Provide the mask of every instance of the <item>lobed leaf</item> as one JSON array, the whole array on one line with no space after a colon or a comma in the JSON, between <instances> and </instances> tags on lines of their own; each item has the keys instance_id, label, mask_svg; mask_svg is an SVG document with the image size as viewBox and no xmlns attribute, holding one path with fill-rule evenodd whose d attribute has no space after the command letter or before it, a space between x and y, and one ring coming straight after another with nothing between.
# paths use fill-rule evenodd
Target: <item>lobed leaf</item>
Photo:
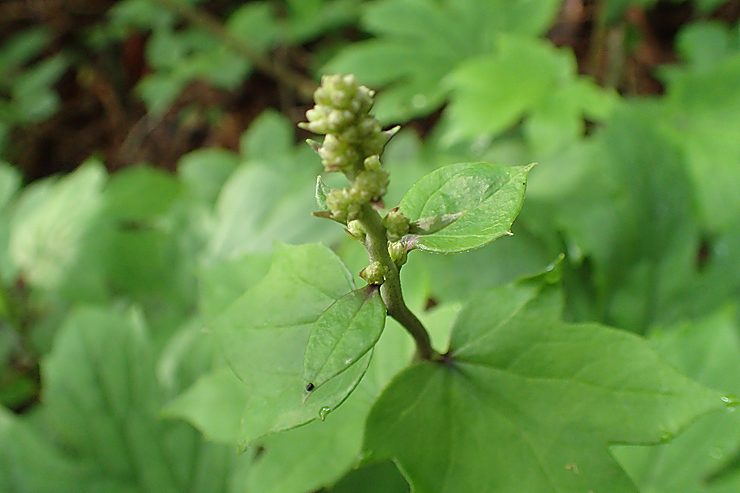
<instances>
[{"instance_id":1,"label":"lobed leaf","mask_svg":"<svg viewBox=\"0 0 740 493\"><path fill-rule=\"evenodd\" d=\"M410 367L395 378L374 405L367 422L365 448L372 460L394 459L417 493L474 491L523 492L597 491L636 492L635 486L607 451L610 443L656 443L678 433L687 423L704 413L724 406L720 393L705 388L685 378L661 360L641 337L593 324L567 324L560 321L561 300L554 286L542 289L530 283L492 289L479 295L460 313L453 328L450 350L444 363L424 363Z\"/></svg>"},{"instance_id":2,"label":"lobed leaf","mask_svg":"<svg viewBox=\"0 0 740 493\"><path fill-rule=\"evenodd\" d=\"M325 73L354 73L362 83L376 88L387 87L377 97L374 111L382 123L398 122L430 113L443 104L447 91L438 83L467 58L491 51L496 33L506 32L531 36L543 33L557 14L560 4L559 0L547 0L535 2L528 0L458 0L454 1L416 0L385 0L374 3L367 8L363 17L364 27L376 38L350 44L321 70Z\"/></svg>"},{"instance_id":3,"label":"lobed leaf","mask_svg":"<svg viewBox=\"0 0 740 493\"><path fill-rule=\"evenodd\" d=\"M533 165L511 167L482 163L461 163L443 167L423 177L404 196L399 206L400 210L413 221L430 216L439 216L462 213L454 222L436 233L416 238L411 244L423 250L439 253L457 253L478 248L508 233L513 222L521 207L525 192L527 175Z\"/></svg>"}]
</instances>

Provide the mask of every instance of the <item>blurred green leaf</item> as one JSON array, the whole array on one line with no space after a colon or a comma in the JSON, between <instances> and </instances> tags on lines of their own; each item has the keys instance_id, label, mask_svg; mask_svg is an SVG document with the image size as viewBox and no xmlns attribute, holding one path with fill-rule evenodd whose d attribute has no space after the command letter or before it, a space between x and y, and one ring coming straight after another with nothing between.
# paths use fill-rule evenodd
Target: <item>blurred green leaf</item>
<instances>
[{"instance_id":1,"label":"blurred green leaf","mask_svg":"<svg viewBox=\"0 0 740 493\"><path fill-rule=\"evenodd\" d=\"M609 114L615 102L615 94L602 89L589 79L577 75L576 59L571 52L556 48L546 41L500 34L497 38L493 52L467 60L448 76L447 81L452 90L451 103L446 112L451 124L445 138L451 141L476 138L482 135L497 136L526 116L524 126L525 134L532 148L540 152L551 153L583 136L585 130L584 113L599 121Z\"/></svg>"},{"instance_id":2,"label":"blurred green leaf","mask_svg":"<svg viewBox=\"0 0 740 493\"><path fill-rule=\"evenodd\" d=\"M10 256L30 285L50 290L61 289L79 262L87 259L81 254L102 210L103 203L102 190L107 174L100 164L92 162L79 168L76 172L58 180L48 179L26 189L19 199L11 220L9 244Z\"/></svg>"},{"instance_id":3,"label":"blurred green leaf","mask_svg":"<svg viewBox=\"0 0 740 493\"><path fill-rule=\"evenodd\" d=\"M473 0L436 2L429 0L386 0L376 2L366 9L363 18L363 25L376 39L353 43L344 49L322 69L323 73L354 73L362 83L374 88L387 88L378 94L375 112L380 121L386 123L403 121L430 113L443 104L446 90L438 83L467 58L491 51L496 34L502 32L527 35L538 35L545 31L556 14L561 2L555 0L535 2L527 0L508 1L502 0Z\"/></svg>"}]
</instances>

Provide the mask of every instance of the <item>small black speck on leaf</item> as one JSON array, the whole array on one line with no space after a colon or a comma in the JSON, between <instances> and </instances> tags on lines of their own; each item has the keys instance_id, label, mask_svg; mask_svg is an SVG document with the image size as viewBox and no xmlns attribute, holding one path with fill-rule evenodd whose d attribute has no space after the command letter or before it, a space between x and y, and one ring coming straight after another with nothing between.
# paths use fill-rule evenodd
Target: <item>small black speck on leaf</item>
<instances>
[{"instance_id":1,"label":"small black speck on leaf","mask_svg":"<svg viewBox=\"0 0 740 493\"><path fill-rule=\"evenodd\" d=\"M307 392L311 392L315 387L313 383L309 383L306 387L305 389Z\"/></svg>"}]
</instances>

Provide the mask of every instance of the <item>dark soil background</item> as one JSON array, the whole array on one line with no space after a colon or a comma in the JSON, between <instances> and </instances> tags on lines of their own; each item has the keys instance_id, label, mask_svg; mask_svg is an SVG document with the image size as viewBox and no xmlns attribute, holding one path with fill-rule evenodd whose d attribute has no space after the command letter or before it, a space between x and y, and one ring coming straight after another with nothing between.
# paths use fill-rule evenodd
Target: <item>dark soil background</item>
<instances>
[{"instance_id":1,"label":"dark soil background","mask_svg":"<svg viewBox=\"0 0 740 493\"><path fill-rule=\"evenodd\" d=\"M92 52L82 38L87 28L106 21L106 12L117 2L109 0L1 0L0 5L0 43L19 30L43 24L52 30L54 40L46 56L64 48L76 54L76 61L55 87L64 101L61 110L43 123L13 131L11 161L30 181L53 173L71 171L92 154L100 155L110 170L145 162L172 170L182 155L197 148L215 146L237 149L240 135L260 112L269 107L276 108L298 122L310 102L295 89L258 69L236 92L224 92L203 83L191 83L165 115L155 120L148 116L144 106L131 89L149 70L144 54L147 32L132 32L122 42L103 53ZM581 72L591 74L601 83L616 87L624 94L660 94L663 88L652 75L657 65L675 62L674 39L681 27L697 18L690 2L661 1L652 9L629 8L620 23L601 27L596 19L601 4L600 0L564 0L560 15L547 36L557 45L572 47L578 59ZM287 61L290 69L308 77L312 45L276 47L271 55ZM213 0L200 3L197 7L202 15L222 20L244 1ZM740 18L740 1L726 2L711 17L735 24ZM350 28L332 34L349 41L362 38L362 34ZM411 124L422 133L433 125L438 114ZM220 108L218 119L208 118L208 108ZM181 109L199 108L183 118ZM611 69L616 59L621 69L615 74ZM637 41L625 44L625 35Z\"/></svg>"}]
</instances>

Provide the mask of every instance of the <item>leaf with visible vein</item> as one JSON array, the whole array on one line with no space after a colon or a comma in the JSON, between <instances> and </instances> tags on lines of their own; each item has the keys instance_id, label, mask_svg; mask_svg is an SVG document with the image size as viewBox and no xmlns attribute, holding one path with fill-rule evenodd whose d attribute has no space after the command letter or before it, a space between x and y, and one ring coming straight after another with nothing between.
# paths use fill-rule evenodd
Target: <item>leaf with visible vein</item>
<instances>
[{"instance_id":1,"label":"leaf with visible vein","mask_svg":"<svg viewBox=\"0 0 740 493\"><path fill-rule=\"evenodd\" d=\"M395 459L417 493L474 491L523 492L606 491L611 493L636 492L636 488L609 453L610 443L652 443L677 433L692 420L709 411L723 407L720 394L692 382L661 361L647 343L639 336L593 324L567 324L560 321L561 299L555 287L540 288L530 285L495 288L474 298L460 314L453 328L450 351L444 364L426 363L413 366L398 375L376 402L367 422L365 448L371 460Z\"/></svg>"}]
</instances>

